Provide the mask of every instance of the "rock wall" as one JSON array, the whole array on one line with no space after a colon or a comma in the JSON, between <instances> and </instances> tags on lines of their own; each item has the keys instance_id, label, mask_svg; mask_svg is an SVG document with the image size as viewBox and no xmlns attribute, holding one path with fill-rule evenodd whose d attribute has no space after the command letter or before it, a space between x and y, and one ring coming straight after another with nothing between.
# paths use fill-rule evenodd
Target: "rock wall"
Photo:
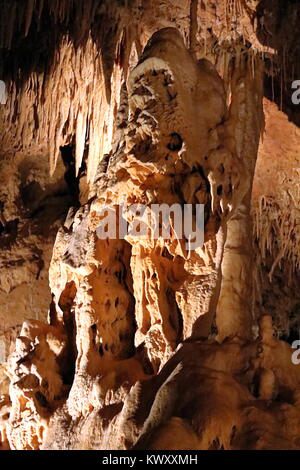
<instances>
[{"instance_id":1,"label":"rock wall","mask_svg":"<svg viewBox=\"0 0 300 470\"><path fill-rule=\"evenodd\" d=\"M6 105L0 109L2 131L1 140L0 240L2 264L0 283L3 306L1 310L0 433L1 448L24 449L299 449L299 368L291 362L292 348L275 336L287 339L292 326L297 331L297 302L288 308L281 291L288 299L297 289L297 197L294 193L296 177L289 178L297 161L298 129L264 96L263 77L271 73L276 87L285 57L281 40L285 36L287 24L297 18L298 10L289 4L282 22L275 27L273 18L280 13L279 2L238 1L224 2L159 2L113 2L99 1L27 2L23 10L14 2L3 2L4 17L10 18L8 33L0 35L3 74L9 94ZM141 239L128 235L123 239L101 239L97 236L103 203L119 209L125 205L177 204L204 204L204 245L189 251L187 241L172 230L170 239ZM268 160L285 138L275 130L277 125L294 139L281 150L290 157L283 165L287 176L279 191L274 191L274 175L279 176L280 158ZM42 36L40 48L27 62L22 58ZM289 56L285 63L286 83L291 80ZM130 209L125 215L128 222L132 220ZM277 40L270 40L277 26ZM287 271L292 283L283 281ZM289 211L293 199L295 214ZM259 141L266 128L265 140Z\"/></svg>"}]
</instances>

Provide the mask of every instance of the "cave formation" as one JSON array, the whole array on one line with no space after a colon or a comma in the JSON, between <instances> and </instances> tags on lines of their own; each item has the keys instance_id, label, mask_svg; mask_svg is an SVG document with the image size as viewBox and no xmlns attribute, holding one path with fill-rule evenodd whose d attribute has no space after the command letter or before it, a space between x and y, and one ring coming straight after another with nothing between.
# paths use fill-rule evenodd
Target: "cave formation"
<instances>
[{"instance_id":1,"label":"cave formation","mask_svg":"<svg viewBox=\"0 0 300 470\"><path fill-rule=\"evenodd\" d=\"M0 111L0 449L23 450L173 450L300 449L300 371L294 341L300 340L300 229L298 204L300 200L300 105L292 101L293 82L300 79L299 1L285 0L0 0L0 78L2 85ZM104 203L118 209L125 204L204 205L204 243L192 251L174 231L169 239L132 237L100 239L97 231L102 219L99 210Z\"/></svg>"}]
</instances>

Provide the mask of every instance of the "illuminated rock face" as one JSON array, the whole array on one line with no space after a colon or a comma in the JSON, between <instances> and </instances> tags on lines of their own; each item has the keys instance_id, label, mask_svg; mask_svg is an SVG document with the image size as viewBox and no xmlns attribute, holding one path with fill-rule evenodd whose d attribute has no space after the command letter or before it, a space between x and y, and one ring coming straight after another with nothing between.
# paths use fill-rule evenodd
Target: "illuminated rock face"
<instances>
[{"instance_id":1,"label":"illuminated rock face","mask_svg":"<svg viewBox=\"0 0 300 470\"><path fill-rule=\"evenodd\" d=\"M84 48L73 49L63 40L58 61L53 64L53 81L44 77L45 100L36 104L36 115L44 108L46 129L36 129L36 119L28 107L40 94L40 80L33 81L30 93L19 93L20 106L23 110L20 133L25 142L32 133L39 139L48 135L51 169L59 171L59 145L63 157L73 142L72 133L76 127L74 174L81 177L68 184L76 184L77 201L67 201L63 207L74 204L57 234L49 270L51 300L47 324L39 313L38 320L30 320L22 313L24 322L7 365L10 384L7 395L7 380L1 381L0 438L3 447L15 449L252 449L299 448L300 401L298 392L300 373L291 360L292 351L289 345L274 338L271 317L253 312L254 296L255 253L252 247L251 194L263 118L262 64L259 58L238 48L232 66L232 52L214 57L210 47L211 63L199 53L196 38L203 12L186 2L173 3L178 28L170 28L170 16L158 15L162 4L153 2L153 10L143 12L140 19L147 27L143 33L127 29L116 49L121 53L114 64L112 51L107 50L104 63L112 63L109 87L105 67L98 69L97 52L89 36ZM189 252L185 241L172 236L169 240L114 239L102 240L97 237L102 203L117 207L126 204L164 204L201 204L205 206L204 246ZM62 107L55 109L56 123L50 113L52 84L57 83L65 68L67 81L55 90ZM237 31L255 44L257 40L246 12ZM220 20L212 26L220 41L229 33ZM215 14L228 26L227 9L219 1ZM15 278L31 280L27 271L17 271L17 276L2 278L10 285ZM82 171L82 158L88 144L87 172ZM189 51L182 36L188 29L191 34ZM13 178L24 173L12 167ZM61 4L61 17L67 7L67 1ZM257 2L247 2L250 13ZM45 312L45 307L35 302L35 308ZM8 200L13 208L14 194L9 194ZM36 179L30 174L25 185ZM124 22L130 22L122 9ZM27 237L21 240L27 248ZM47 302L43 292L41 302Z\"/></svg>"},{"instance_id":2,"label":"illuminated rock face","mask_svg":"<svg viewBox=\"0 0 300 470\"><path fill-rule=\"evenodd\" d=\"M231 106L227 108L223 82L212 66L205 59L197 63L187 50L178 31L170 28L159 31L153 36L138 64L130 74L123 92L123 112L117 124L118 142L106 169L101 167L94 185L94 195L59 232L54 249L50 272L50 285L53 296L49 327L34 323L24 324L15 352L10 359L12 412L8 429L11 446L53 447L67 444L50 443L53 427L57 436L57 418L61 412L71 420L90 421L95 414L113 408L111 419L117 432L113 442L110 432L103 430L97 446L105 447L107 438L113 447L129 447L146 437L152 418L146 414L140 425L130 423L132 436L126 438L120 420L127 426L126 403L140 381L147 384L151 376L168 366L171 356L182 341L191 342L187 349L190 353L200 338L209 338L221 285L221 264L228 220L238 208L250 190L252 176L242 158L245 151L241 132L252 141L247 156L254 167L260 131L259 121L261 114L261 89L258 76L252 77L246 62L242 61L234 84ZM98 240L96 233L100 220L97 209L103 203L117 206L122 204L205 203L205 240L203 247L187 252L184 242L173 237L169 240ZM252 93L252 104L246 112L247 125L236 130L240 121L240 101ZM247 329L249 322L246 310L239 324L241 336L249 336ZM166 399L170 417L177 397L175 391ZM90 435L85 435L79 445L95 447ZM224 322L221 312L216 326L221 336ZM160 399L160 391L157 396L152 392L153 407ZM39 368L47 360L47 375ZM29 425L31 431L24 439L24 431ZM133 405L138 413L140 403L134 401ZM67 400L62 411L61 401L64 396ZM171 375L177 377L177 365ZM185 426L185 420L177 426Z\"/></svg>"}]
</instances>

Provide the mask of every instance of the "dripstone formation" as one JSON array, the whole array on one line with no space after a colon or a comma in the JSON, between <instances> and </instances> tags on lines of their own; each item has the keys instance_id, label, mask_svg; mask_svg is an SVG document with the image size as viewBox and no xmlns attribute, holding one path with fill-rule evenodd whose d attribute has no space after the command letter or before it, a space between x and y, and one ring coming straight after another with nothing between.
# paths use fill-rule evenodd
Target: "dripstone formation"
<instances>
[{"instance_id":1,"label":"dripstone formation","mask_svg":"<svg viewBox=\"0 0 300 470\"><path fill-rule=\"evenodd\" d=\"M300 161L298 111L287 103L287 89L292 79L291 64L297 53L287 57L281 42L285 37L288 49L292 33L287 27L299 14L299 8L290 1L280 24L271 22L281 12L280 1L267 6L257 1L115 2L79 0L75 6L69 2L27 2L24 11L14 2L21 29L12 18L8 38L3 32L1 53L8 93L7 104L0 108L1 128L8 130L0 138L0 253L0 299L4 299L0 314L0 353L0 446L4 449L30 450L115 449L300 449L300 367L293 359L292 342L300 324L297 287L299 278L297 165ZM133 237L129 232L124 238L99 238L103 205L119 210L126 206L125 219L132 223L131 205L150 206L154 204L204 206L204 244L189 250L187 240L173 229L169 239ZM49 56L36 51L35 61L22 62L21 56L41 33ZM275 97L284 63L281 108ZM42 33L47 21L57 36ZM7 1L1 0L7 14L12 14ZM268 96L272 80L274 97ZM282 132L273 133L277 124Z\"/></svg>"}]
</instances>

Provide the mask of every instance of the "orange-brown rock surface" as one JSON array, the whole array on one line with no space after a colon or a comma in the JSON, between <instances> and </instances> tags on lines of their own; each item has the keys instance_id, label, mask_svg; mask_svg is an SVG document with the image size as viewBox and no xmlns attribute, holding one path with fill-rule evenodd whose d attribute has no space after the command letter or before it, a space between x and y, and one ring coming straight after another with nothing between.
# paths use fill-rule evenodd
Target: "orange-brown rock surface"
<instances>
[{"instance_id":1,"label":"orange-brown rock surface","mask_svg":"<svg viewBox=\"0 0 300 470\"><path fill-rule=\"evenodd\" d=\"M282 11L279 1L131 1L25 2L22 10L17 2L0 1L8 27L0 26L1 75L7 86L7 103L0 106L0 261L0 444L3 449L300 449L300 366L292 362L291 339L297 339L298 317L298 187L299 133L296 110L288 105L287 90L293 77L290 66L296 56L289 48L295 33L287 26L295 23L300 10L290 1L280 22L274 21ZM133 237L101 239L98 235L103 204L116 208L137 204L204 205L204 244L193 249L172 229L170 239ZM278 78L282 77L281 104L277 105ZM132 222L130 209L124 217ZM272 101L270 83L275 87Z\"/></svg>"}]
</instances>

